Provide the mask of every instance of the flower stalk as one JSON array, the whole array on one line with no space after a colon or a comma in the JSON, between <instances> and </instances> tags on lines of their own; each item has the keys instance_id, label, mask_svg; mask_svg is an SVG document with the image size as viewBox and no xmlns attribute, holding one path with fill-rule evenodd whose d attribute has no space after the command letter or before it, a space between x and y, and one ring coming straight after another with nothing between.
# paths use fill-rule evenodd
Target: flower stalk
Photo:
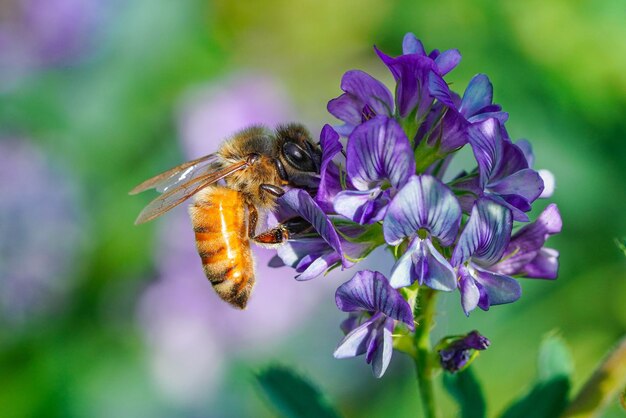
<instances>
[{"instance_id":1,"label":"flower stalk","mask_svg":"<svg viewBox=\"0 0 626 418\"><path fill-rule=\"evenodd\" d=\"M433 323L436 304L436 291L426 287L421 287L418 296L418 304L419 314L414 336L414 341L416 349L415 361L419 392L424 412L425 418L436 418L437 414L433 384L433 357L431 349L430 333Z\"/></svg>"}]
</instances>

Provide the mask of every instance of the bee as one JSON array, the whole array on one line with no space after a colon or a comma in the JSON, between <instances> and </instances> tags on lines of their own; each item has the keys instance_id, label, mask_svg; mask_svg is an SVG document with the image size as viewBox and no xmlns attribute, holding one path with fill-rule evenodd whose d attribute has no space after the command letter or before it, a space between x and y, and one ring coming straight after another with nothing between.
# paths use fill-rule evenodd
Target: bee
<instances>
[{"instance_id":1,"label":"bee","mask_svg":"<svg viewBox=\"0 0 626 418\"><path fill-rule=\"evenodd\" d=\"M247 303L255 282L254 265L250 247L250 241L263 246L274 246L285 242L291 236L311 231L311 225L302 218L292 218L270 229L256 234L259 211L277 211L277 198L284 194L284 186L298 187L313 190L320 171L321 150L312 140L306 128L299 124L279 125L274 131L262 126L254 126L241 130L222 143L217 152L179 165L145 181L130 191L131 195L153 188L162 194L147 205L138 216L135 224L141 224L152 220L168 211L193 195L193 202L188 209L195 235L196 244L205 274L220 298L237 308L244 309Z\"/></svg>"}]
</instances>

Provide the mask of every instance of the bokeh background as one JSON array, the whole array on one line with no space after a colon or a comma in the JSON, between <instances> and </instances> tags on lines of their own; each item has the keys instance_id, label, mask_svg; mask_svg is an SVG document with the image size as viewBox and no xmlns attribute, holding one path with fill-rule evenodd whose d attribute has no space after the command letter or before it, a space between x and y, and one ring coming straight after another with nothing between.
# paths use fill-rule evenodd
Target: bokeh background
<instances>
[{"instance_id":1,"label":"bokeh background","mask_svg":"<svg viewBox=\"0 0 626 418\"><path fill-rule=\"evenodd\" d=\"M342 335L338 326L344 315L334 307L334 289L351 275L340 271L304 284L293 280L291 270L265 267L272 253L257 251L258 283L248 310L239 313L220 302L203 276L184 207L150 224L133 227L135 216L153 196L128 196L126 192L143 179L188 159L212 152L225 136L253 122L303 121L316 136L323 124L335 122L325 109L328 100L337 96L342 73L358 67L390 83L391 78L372 51L374 43L389 54L400 54L403 34L412 30L431 49L459 48L464 60L447 78L459 92L476 72L487 73L494 83L496 100L510 113L509 131L514 138L530 138L537 156L536 168L549 168L558 179L554 198L561 210L565 229L548 244L561 252L561 269L558 281L523 281L524 295L519 302L463 317L457 295L442 297L435 332L438 336L478 329L492 340L492 347L481 355L475 368L484 385L492 415L502 410L533 379L536 351L543 335L558 330L571 348L576 367L575 391L610 347L626 332L626 264L613 239L626 235L626 41L626 4L621 0L583 1L372 1L267 0L254 2L181 0L1 0L0 5L0 416L5 417L269 417L276 413L259 392L252 372L275 361L292 366L316 382L347 417L416 416L418 402L412 362L397 352L385 377L376 381L362 359L334 360L331 353ZM387 273L391 264L380 251L365 264ZM440 391L438 398L448 417L455 412L453 401ZM604 416L624 416L615 401Z\"/></svg>"}]
</instances>

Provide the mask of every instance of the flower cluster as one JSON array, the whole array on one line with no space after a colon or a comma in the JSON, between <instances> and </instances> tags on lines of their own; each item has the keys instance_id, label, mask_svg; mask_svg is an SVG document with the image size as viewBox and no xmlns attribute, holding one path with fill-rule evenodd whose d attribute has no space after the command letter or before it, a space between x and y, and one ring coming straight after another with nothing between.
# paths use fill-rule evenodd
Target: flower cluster
<instances>
[{"instance_id":1,"label":"flower cluster","mask_svg":"<svg viewBox=\"0 0 626 418\"><path fill-rule=\"evenodd\" d=\"M532 149L527 141L512 141L504 127L509 115L493 102L492 84L484 74L475 75L462 96L452 91L444 77L459 64L461 56L457 50L426 52L421 42L412 33L404 37L402 56L391 57L376 49L378 55L395 79L395 97L385 85L365 72L354 70L345 73L341 82L342 94L328 103L328 111L343 123L339 126L326 125L321 133L322 158L319 187L313 197L303 190L290 190L282 201L314 226L319 235L292 240L277 251L283 263L296 269L299 280L312 279L337 266L350 268L380 245L389 247L397 260L387 278L381 272L361 271L337 290L336 301L338 308L351 314L341 326L346 335L334 354L339 358L365 354L377 377L384 373L391 356L394 336L411 335L419 318L414 316L415 296L420 291L460 291L462 309L468 315L477 307L487 311L491 306L516 301L522 293L517 277L556 279L559 252L543 247L547 238L561 230L560 214L554 204L548 206L535 221L519 228L520 223L530 222L528 214L537 198L550 196L553 188L551 174L534 170ZM477 167L460 173L447 173L450 162L462 147L471 147ZM442 359L445 364L458 357L467 360L466 350Z\"/></svg>"}]
</instances>

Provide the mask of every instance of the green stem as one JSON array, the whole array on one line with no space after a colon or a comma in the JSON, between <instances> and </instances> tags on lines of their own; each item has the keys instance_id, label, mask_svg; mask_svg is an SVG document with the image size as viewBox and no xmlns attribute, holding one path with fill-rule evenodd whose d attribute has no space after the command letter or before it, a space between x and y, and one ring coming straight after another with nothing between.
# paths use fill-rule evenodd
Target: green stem
<instances>
[{"instance_id":1,"label":"green stem","mask_svg":"<svg viewBox=\"0 0 626 418\"><path fill-rule=\"evenodd\" d=\"M433 386L433 371L430 336L430 331L433 323L433 319L435 311L435 301L436 291L429 288L424 287L419 289L418 298L418 308L419 310L418 323L415 330L414 341L416 349L416 355L414 358L416 367L418 384L421 399L424 411L424 418L436 418L437 414Z\"/></svg>"}]
</instances>

